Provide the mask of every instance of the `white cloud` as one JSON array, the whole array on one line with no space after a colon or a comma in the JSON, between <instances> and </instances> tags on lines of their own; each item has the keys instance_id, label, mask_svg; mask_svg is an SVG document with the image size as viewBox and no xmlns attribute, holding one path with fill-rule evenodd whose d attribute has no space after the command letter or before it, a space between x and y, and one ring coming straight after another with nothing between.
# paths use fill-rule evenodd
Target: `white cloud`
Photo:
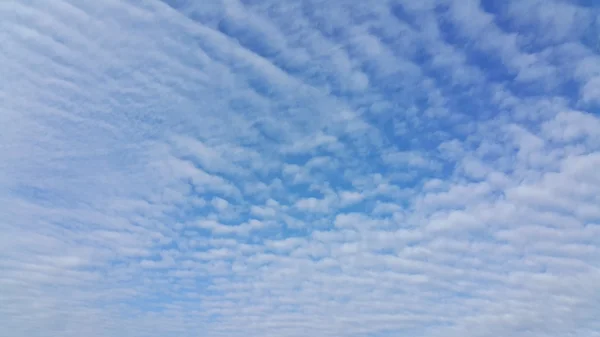
<instances>
[{"instance_id":1,"label":"white cloud","mask_svg":"<svg viewBox=\"0 0 600 337\"><path fill-rule=\"evenodd\" d=\"M252 207L251 205L250 211L254 216L258 216L264 218L273 217L276 215L276 211L272 208L253 205Z\"/></svg>"},{"instance_id":2,"label":"white cloud","mask_svg":"<svg viewBox=\"0 0 600 337\"><path fill-rule=\"evenodd\" d=\"M358 192L354 191L342 191L339 193L340 203L341 207L352 205L360 202L364 199L364 195Z\"/></svg>"},{"instance_id":3,"label":"white cloud","mask_svg":"<svg viewBox=\"0 0 600 337\"><path fill-rule=\"evenodd\" d=\"M329 212L331 205L331 201L326 198L320 199L312 197L307 198L303 198L295 202L295 207L302 211L317 212Z\"/></svg>"},{"instance_id":4,"label":"white cloud","mask_svg":"<svg viewBox=\"0 0 600 337\"><path fill-rule=\"evenodd\" d=\"M265 1L61 1L45 2L2 1L0 123L0 327L9 336L191 336L200 331L207 336L450 336L600 336L600 272L600 175L600 119L597 115L599 66L596 41L596 9L581 2L529 0L498 2L462 0L318 2Z\"/></svg>"},{"instance_id":5,"label":"white cloud","mask_svg":"<svg viewBox=\"0 0 600 337\"><path fill-rule=\"evenodd\" d=\"M212 199L211 203L214 208L221 212L227 209L229 205L229 203L227 200L220 198L217 197Z\"/></svg>"}]
</instances>

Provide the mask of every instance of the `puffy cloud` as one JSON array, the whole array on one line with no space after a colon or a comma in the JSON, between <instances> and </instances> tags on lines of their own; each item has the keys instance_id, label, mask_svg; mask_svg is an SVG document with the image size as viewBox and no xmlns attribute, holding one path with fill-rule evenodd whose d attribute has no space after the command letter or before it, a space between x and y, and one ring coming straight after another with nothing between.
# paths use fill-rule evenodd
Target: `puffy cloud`
<instances>
[{"instance_id":1,"label":"puffy cloud","mask_svg":"<svg viewBox=\"0 0 600 337\"><path fill-rule=\"evenodd\" d=\"M4 1L0 6L2 51L0 89L0 327L9 336L193 336L200 331L207 336L455 336L600 336L600 174L600 119L597 115L600 63L597 55L597 9L582 2L526 0L512 1L265 1L59 1L47 2Z\"/></svg>"}]
</instances>

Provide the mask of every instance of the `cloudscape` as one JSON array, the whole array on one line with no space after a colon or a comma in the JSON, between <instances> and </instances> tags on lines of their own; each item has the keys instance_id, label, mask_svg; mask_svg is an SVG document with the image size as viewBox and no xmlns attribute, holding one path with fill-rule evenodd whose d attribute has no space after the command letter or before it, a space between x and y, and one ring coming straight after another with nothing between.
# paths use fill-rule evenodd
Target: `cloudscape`
<instances>
[{"instance_id":1,"label":"cloudscape","mask_svg":"<svg viewBox=\"0 0 600 337\"><path fill-rule=\"evenodd\" d=\"M600 336L600 6L592 0L297 0L0 0L0 336L13 337L166 337L395 337Z\"/></svg>"}]
</instances>

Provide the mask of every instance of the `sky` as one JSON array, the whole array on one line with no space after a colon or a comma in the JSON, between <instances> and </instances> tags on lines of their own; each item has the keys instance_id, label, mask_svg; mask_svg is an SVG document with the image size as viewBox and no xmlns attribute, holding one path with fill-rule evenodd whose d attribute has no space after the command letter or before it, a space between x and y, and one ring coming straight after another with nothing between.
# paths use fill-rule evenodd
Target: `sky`
<instances>
[{"instance_id":1,"label":"sky","mask_svg":"<svg viewBox=\"0 0 600 337\"><path fill-rule=\"evenodd\" d=\"M0 336L177 337L461 337L532 336L599 337L600 329L600 4L594 1L540 0L363 0L0 0Z\"/></svg>"}]
</instances>

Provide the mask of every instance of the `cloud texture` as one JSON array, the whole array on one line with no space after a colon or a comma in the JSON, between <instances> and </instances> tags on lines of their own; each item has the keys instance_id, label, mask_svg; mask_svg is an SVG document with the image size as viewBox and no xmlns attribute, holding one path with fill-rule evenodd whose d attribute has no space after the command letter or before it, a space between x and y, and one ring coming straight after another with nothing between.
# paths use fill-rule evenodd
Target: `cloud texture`
<instances>
[{"instance_id":1,"label":"cloud texture","mask_svg":"<svg viewBox=\"0 0 600 337\"><path fill-rule=\"evenodd\" d=\"M0 295L0 324L3 336L112 336L377 337L600 336L600 44L600 10L593 1L533 0L497 1L456 0L388 1L107 0L99 1L56 0L0 1Z\"/></svg>"}]
</instances>

